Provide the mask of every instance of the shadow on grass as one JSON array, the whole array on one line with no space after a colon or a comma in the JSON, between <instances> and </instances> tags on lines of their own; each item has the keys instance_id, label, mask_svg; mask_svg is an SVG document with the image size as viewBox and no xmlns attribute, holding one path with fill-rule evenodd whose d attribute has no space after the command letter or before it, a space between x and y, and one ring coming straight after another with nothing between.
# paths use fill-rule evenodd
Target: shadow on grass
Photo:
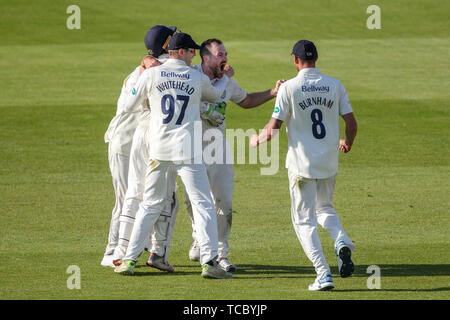
<instances>
[{"instance_id":1,"label":"shadow on grass","mask_svg":"<svg viewBox=\"0 0 450 320\"><path fill-rule=\"evenodd\" d=\"M410 276L450 276L450 265L446 264L396 264L380 264L376 266L378 266L381 272L381 276L401 276L405 277ZM367 277L373 273L367 273L367 269L370 265L356 265L355 268L354 276Z\"/></svg>"},{"instance_id":2,"label":"shadow on grass","mask_svg":"<svg viewBox=\"0 0 450 320\"><path fill-rule=\"evenodd\" d=\"M242 280L249 279L297 278L311 278L315 277L315 272L313 266L293 266L271 265L247 264L239 264L238 270L234 275ZM429 276L450 276L450 265L446 264L427 264L423 265L417 264L379 264L381 276L398 277ZM175 265L175 273L170 273L164 272L142 265L137 265L135 271L135 276L150 276L185 275L199 275L201 268L194 265ZM442 287L431 289L381 289L381 291L403 292L410 291L424 292L439 291L450 291L450 287ZM367 273L367 269L370 265L356 265L354 274L351 277L357 277L366 278L372 275L372 273ZM380 290L360 289L352 290L334 290L340 292L363 291L378 291ZM337 276L338 272L337 267L335 266L331 268L332 273Z\"/></svg>"},{"instance_id":3,"label":"shadow on grass","mask_svg":"<svg viewBox=\"0 0 450 320\"><path fill-rule=\"evenodd\" d=\"M237 266L238 268L236 275L259 275L258 279L259 278L292 278L299 277L297 278L311 277L315 272L313 267L309 266L288 266L266 265L243 264ZM255 278L254 276L250 278Z\"/></svg>"},{"instance_id":4,"label":"shadow on grass","mask_svg":"<svg viewBox=\"0 0 450 320\"><path fill-rule=\"evenodd\" d=\"M198 276L201 272L201 268L199 265L196 269L198 270L188 271L184 271L181 269L186 268L195 268L195 266L174 266L175 268L175 272L171 273L163 271L144 265L136 265L134 275L135 276L139 277L140 276L169 276L176 275L174 276L187 275L196 275Z\"/></svg>"},{"instance_id":5,"label":"shadow on grass","mask_svg":"<svg viewBox=\"0 0 450 320\"><path fill-rule=\"evenodd\" d=\"M334 289L333 292L433 292L446 291L450 291L450 287L439 287L441 288L421 289L382 289L384 288L378 289Z\"/></svg>"},{"instance_id":6,"label":"shadow on grass","mask_svg":"<svg viewBox=\"0 0 450 320\"><path fill-rule=\"evenodd\" d=\"M377 265L380 269L382 277L383 276L450 276L450 265L445 264L431 265L426 265L400 264L396 265L392 264L380 264ZM314 275L314 268L306 266L288 266L244 264L238 266L238 270L239 274L285 274ZM356 265L355 268L354 277L368 277L373 273L367 273L367 269L370 265ZM330 269L334 274L338 273L336 265Z\"/></svg>"},{"instance_id":7,"label":"shadow on grass","mask_svg":"<svg viewBox=\"0 0 450 320\"><path fill-rule=\"evenodd\" d=\"M313 278L315 274L314 268L302 266L286 266L264 265L248 265L239 265L237 275L250 275L250 279L259 278L302 278L306 277ZM450 276L450 265L445 264L429 265L397 264L399 265L389 264L379 264L381 276L400 277L427 276ZM450 291L450 287L444 287L425 289L421 289L407 288L403 289L399 288L385 289L381 287L381 289L351 289L345 290L335 289L334 292L425 292L435 292ZM367 269L370 265L360 265L355 267L355 271L352 277L357 277L366 278L373 274L367 273ZM332 267L332 273L336 275L338 272L337 267Z\"/></svg>"}]
</instances>

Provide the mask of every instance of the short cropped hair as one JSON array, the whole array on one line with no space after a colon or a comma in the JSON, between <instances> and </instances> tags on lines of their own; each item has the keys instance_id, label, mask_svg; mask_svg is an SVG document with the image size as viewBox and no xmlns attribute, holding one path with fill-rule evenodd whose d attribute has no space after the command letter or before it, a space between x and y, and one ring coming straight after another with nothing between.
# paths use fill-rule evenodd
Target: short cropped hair
<instances>
[{"instance_id":1,"label":"short cropped hair","mask_svg":"<svg viewBox=\"0 0 450 320\"><path fill-rule=\"evenodd\" d=\"M200 55L203 63L203 56L207 55L211 56L212 54L208 48L206 48L212 44L212 43L216 43L217 45L221 45L223 44L221 40L215 38L211 38L211 39L206 40L201 44Z\"/></svg>"}]
</instances>

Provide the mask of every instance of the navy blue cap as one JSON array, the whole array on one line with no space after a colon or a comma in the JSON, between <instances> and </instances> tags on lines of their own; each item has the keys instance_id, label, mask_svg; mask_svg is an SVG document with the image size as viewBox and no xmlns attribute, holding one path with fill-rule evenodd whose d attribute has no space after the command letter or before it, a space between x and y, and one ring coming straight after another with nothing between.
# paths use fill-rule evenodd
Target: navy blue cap
<instances>
[{"instance_id":1,"label":"navy blue cap","mask_svg":"<svg viewBox=\"0 0 450 320\"><path fill-rule=\"evenodd\" d=\"M168 50L189 49L199 49L202 47L197 44L196 44L192 38L189 34L183 33L179 33L175 34L170 40L167 48Z\"/></svg>"},{"instance_id":2,"label":"navy blue cap","mask_svg":"<svg viewBox=\"0 0 450 320\"><path fill-rule=\"evenodd\" d=\"M148 51L148 54L156 58L160 56L167 47L170 39L178 27L168 27L161 25L156 25L149 29L145 37L145 45Z\"/></svg>"},{"instance_id":3,"label":"navy blue cap","mask_svg":"<svg viewBox=\"0 0 450 320\"><path fill-rule=\"evenodd\" d=\"M317 50L316 47L313 42L306 40L299 40L294 46L292 52L295 56L303 60L315 60L318 56Z\"/></svg>"}]
</instances>

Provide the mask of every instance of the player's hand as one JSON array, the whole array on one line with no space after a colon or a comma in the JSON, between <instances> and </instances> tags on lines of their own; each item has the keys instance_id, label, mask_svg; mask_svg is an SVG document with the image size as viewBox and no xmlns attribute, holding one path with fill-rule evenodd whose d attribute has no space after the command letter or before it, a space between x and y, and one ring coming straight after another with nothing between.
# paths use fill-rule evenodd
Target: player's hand
<instances>
[{"instance_id":1,"label":"player's hand","mask_svg":"<svg viewBox=\"0 0 450 320\"><path fill-rule=\"evenodd\" d=\"M259 139L259 135L257 134L253 134L250 139L250 146L254 148L258 146Z\"/></svg>"},{"instance_id":2,"label":"player's hand","mask_svg":"<svg viewBox=\"0 0 450 320\"><path fill-rule=\"evenodd\" d=\"M200 113L201 117L206 120L212 125L217 127L219 126L224 122L225 118L226 103L224 102L212 103L206 103L206 102L201 104Z\"/></svg>"},{"instance_id":3,"label":"player's hand","mask_svg":"<svg viewBox=\"0 0 450 320\"><path fill-rule=\"evenodd\" d=\"M224 74L226 74L229 78L233 77L235 73L234 74L234 70L230 65L226 64L228 65L225 65L224 70Z\"/></svg>"},{"instance_id":4,"label":"player's hand","mask_svg":"<svg viewBox=\"0 0 450 320\"><path fill-rule=\"evenodd\" d=\"M279 88L281 85L281 84L285 82L285 80L283 79L276 81L276 86L272 89L271 90L271 94L272 96L276 96L278 92Z\"/></svg>"},{"instance_id":5,"label":"player's hand","mask_svg":"<svg viewBox=\"0 0 450 320\"><path fill-rule=\"evenodd\" d=\"M143 74L141 73L146 69L156 66L161 65L161 62L155 58L151 56L145 56L141 62L139 70L139 74Z\"/></svg>"},{"instance_id":6,"label":"player's hand","mask_svg":"<svg viewBox=\"0 0 450 320\"><path fill-rule=\"evenodd\" d=\"M351 150L351 146L348 145L345 139L340 139L340 143L339 148L342 152L347 153Z\"/></svg>"}]
</instances>

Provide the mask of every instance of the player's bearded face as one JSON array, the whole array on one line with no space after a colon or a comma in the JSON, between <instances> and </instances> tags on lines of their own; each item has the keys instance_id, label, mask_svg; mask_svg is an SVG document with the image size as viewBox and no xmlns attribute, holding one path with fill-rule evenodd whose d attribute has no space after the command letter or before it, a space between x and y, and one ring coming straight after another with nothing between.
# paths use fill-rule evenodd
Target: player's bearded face
<instances>
[{"instance_id":1,"label":"player's bearded face","mask_svg":"<svg viewBox=\"0 0 450 320\"><path fill-rule=\"evenodd\" d=\"M220 78L222 77L224 73L224 69L227 63L227 53L226 48L222 45L218 45L214 43L211 46L210 51L212 55L211 54L210 64L209 66L215 78Z\"/></svg>"}]
</instances>

